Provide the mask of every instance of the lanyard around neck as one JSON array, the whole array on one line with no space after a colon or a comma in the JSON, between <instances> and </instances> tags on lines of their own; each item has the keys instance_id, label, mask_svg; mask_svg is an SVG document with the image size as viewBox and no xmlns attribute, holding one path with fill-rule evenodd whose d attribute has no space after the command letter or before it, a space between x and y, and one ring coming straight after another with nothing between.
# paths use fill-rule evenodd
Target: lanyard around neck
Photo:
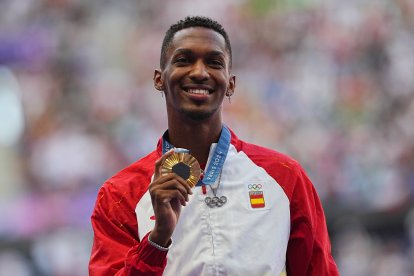
<instances>
[{"instance_id":1,"label":"lanyard around neck","mask_svg":"<svg viewBox=\"0 0 414 276\"><path fill-rule=\"evenodd\" d=\"M210 159L206 170L205 170L203 179L198 182L197 186L214 184L221 171L229 149L231 138L231 134L228 128L223 125L220 137L218 142ZM168 142L166 138L167 134L167 130L163 135L162 142L162 153L164 154L170 150L174 148L174 146Z\"/></svg>"}]
</instances>

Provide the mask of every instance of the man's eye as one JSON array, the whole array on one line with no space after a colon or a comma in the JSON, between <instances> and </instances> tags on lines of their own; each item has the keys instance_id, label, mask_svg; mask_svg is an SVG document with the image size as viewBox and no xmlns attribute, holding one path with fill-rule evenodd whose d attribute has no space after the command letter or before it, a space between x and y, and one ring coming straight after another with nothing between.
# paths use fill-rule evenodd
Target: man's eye
<instances>
[{"instance_id":1,"label":"man's eye","mask_svg":"<svg viewBox=\"0 0 414 276\"><path fill-rule=\"evenodd\" d=\"M220 60L212 60L209 62L211 66L215 67L219 67L220 68L224 67L224 63Z\"/></svg>"},{"instance_id":2,"label":"man's eye","mask_svg":"<svg viewBox=\"0 0 414 276\"><path fill-rule=\"evenodd\" d=\"M180 64L184 63L187 63L188 61L188 59L183 57L182 57L175 59L174 63L180 63L178 64L182 63Z\"/></svg>"}]
</instances>

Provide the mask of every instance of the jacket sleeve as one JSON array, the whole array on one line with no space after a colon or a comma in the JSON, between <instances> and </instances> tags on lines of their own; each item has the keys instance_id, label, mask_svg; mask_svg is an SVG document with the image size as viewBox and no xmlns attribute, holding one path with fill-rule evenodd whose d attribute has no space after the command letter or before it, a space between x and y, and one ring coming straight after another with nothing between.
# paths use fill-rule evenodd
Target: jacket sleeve
<instances>
[{"instance_id":1,"label":"jacket sleeve","mask_svg":"<svg viewBox=\"0 0 414 276\"><path fill-rule=\"evenodd\" d=\"M89 275L162 275L166 264L166 259L167 251L162 251L154 247L148 243L148 234L139 241L137 223L135 213L133 208L126 199L126 194L122 195L115 191L112 185L106 182L99 192L94 211L91 218L94 235L92 250L89 265Z\"/></svg>"},{"instance_id":2,"label":"jacket sleeve","mask_svg":"<svg viewBox=\"0 0 414 276\"><path fill-rule=\"evenodd\" d=\"M300 168L295 182L295 185L291 199L291 230L287 252L287 269L288 275L296 276L311 275L319 276L332 275L339 275L337 267L331 254L331 246L328 234L324 212L319 198L313 185L302 168Z\"/></svg>"}]
</instances>

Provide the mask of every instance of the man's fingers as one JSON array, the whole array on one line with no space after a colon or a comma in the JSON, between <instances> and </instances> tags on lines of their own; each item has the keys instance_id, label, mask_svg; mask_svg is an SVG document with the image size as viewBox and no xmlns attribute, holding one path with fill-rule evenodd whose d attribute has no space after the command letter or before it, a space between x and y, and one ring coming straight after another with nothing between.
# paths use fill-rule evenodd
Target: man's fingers
<instances>
[{"instance_id":1,"label":"man's fingers","mask_svg":"<svg viewBox=\"0 0 414 276\"><path fill-rule=\"evenodd\" d=\"M173 175L174 175L174 179L176 179L186 190L188 194L193 194L192 190L192 186L185 180L181 177L174 173L170 173Z\"/></svg>"},{"instance_id":2,"label":"man's fingers","mask_svg":"<svg viewBox=\"0 0 414 276\"><path fill-rule=\"evenodd\" d=\"M188 194L192 194L192 186L185 180L181 177L174 173L167 173L169 174L162 175L157 179L153 181L150 185L150 190L155 186L164 185L164 183L169 182L167 181L173 180L181 184L186 190ZM164 188L168 188L165 186L161 187Z\"/></svg>"},{"instance_id":3,"label":"man's fingers","mask_svg":"<svg viewBox=\"0 0 414 276\"><path fill-rule=\"evenodd\" d=\"M163 194L162 193L163 191L174 190L178 190L184 197L187 202L189 200L188 195L193 193L187 182L185 181L180 177L173 173L171 173L162 176L151 184L149 188L150 194L155 196L159 193Z\"/></svg>"},{"instance_id":4,"label":"man's fingers","mask_svg":"<svg viewBox=\"0 0 414 276\"><path fill-rule=\"evenodd\" d=\"M179 201L181 205L185 206L187 201L188 201L188 194L183 194L180 190L176 189L174 190L161 190L154 194L153 197L155 201L158 204L164 204L168 203L172 200L175 199Z\"/></svg>"},{"instance_id":5,"label":"man's fingers","mask_svg":"<svg viewBox=\"0 0 414 276\"><path fill-rule=\"evenodd\" d=\"M164 180L166 181L161 184L152 186L150 192L156 193L158 191L173 190L177 190L181 192L184 196L188 197L188 191L184 185L178 181L177 180L176 178L171 178L173 179Z\"/></svg>"}]
</instances>

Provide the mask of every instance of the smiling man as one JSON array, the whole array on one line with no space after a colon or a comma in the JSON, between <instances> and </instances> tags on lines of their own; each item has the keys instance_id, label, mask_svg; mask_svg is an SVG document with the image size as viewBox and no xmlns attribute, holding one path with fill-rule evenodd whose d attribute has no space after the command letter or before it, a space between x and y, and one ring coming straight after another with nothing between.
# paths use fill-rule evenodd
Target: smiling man
<instances>
[{"instance_id":1,"label":"smiling man","mask_svg":"<svg viewBox=\"0 0 414 276\"><path fill-rule=\"evenodd\" d=\"M171 26L165 35L161 50L160 67L154 74L154 87L165 94L168 123L168 129L160 139L157 148L148 155L120 172L105 182L100 190L92 218L94 240L89 268L91 275L318 275L339 275L330 251L330 244L324 215L320 201L312 184L299 164L281 153L241 141L222 121L223 98L233 96L237 80L231 73L232 54L229 38L220 24L206 17L189 17Z\"/></svg>"}]
</instances>

